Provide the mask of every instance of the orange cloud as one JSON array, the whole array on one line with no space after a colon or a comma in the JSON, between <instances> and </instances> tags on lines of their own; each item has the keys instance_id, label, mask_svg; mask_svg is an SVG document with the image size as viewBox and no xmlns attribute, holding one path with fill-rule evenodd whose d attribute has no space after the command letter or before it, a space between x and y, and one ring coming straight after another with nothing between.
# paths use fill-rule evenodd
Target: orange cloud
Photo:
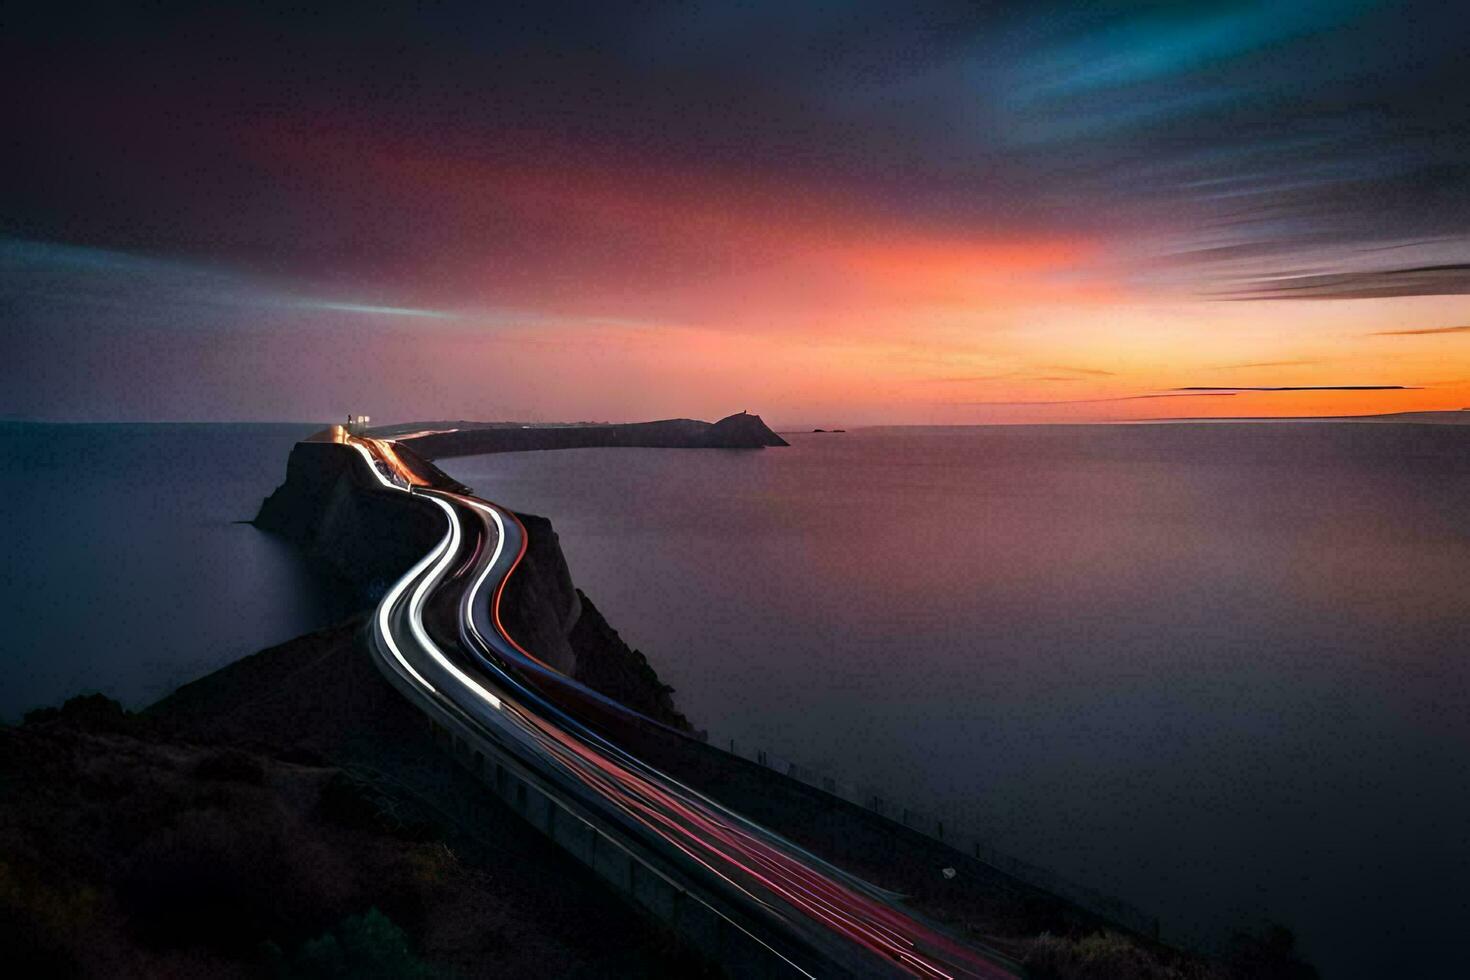
<instances>
[{"instance_id":1,"label":"orange cloud","mask_svg":"<svg viewBox=\"0 0 1470 980\"><path fill-rule=\"evenodd\" d=\"M363 227L336 229L347 241L380 240L382 272L414 292L403 302L537 305L541 310L677 320L712 327L855 326L853 316L929 306L998 308L1044 299L1099 299L1115 289L1078 273L1103 251L1099 243L1076 237L1016 232L976 237L883 211L854 190L801 186L767 177L681 167L605 151L538 146L532 136L486 147L431 147L345 126L330 130L275 121L254 126L243 137L248 151L273 169L287 168L323 196L339 198L333 213L362 213ZM351 187L338 185L335 176L349 160L356 176ZM359 208L342 207L344 195L361 200ZM382 227L398 232L383 244Z\"/></svg>"},{"instance_id":2,"label":"orange cloud","mask_svg":"<svg viewBox=\"0 0 1470 980\"><path fill-rule=\"evenodd\" d=\"M972 304L1012 304L1064 297L1075 301L1115 295L1115 288L1067 282L1066 276L1089 265L1101 251L1099 244L1080 240L1037 237L981 241L923 237L895 241L872 235L828 253L838 268L848 270L856 280L890 301L945 306Z\"/></svg>"}]
</instances>

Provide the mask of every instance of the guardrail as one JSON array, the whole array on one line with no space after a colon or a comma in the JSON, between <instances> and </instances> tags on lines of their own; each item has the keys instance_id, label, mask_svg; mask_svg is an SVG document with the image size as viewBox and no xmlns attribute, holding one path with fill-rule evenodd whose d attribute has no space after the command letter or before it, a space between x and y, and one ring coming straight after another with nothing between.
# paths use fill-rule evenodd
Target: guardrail
<instances>
[{"instance_id":1,"label":"guardrail","mask_svg":"<svg viewBox=\"0 0 1470 980\"><path fill-rule=\"evenodd\" d=\"M1076 883L1052 871L1004 853L967 827L964 818L909 806L892 798L880 788L851 782L823 769L798 763L762 748L747 747L732 737L718 738L711 732L708 744L822 791L941 842L1023 882L1063 898L1092 913L1145 936L1160 938L1160 919L1125 901Z\"/></svg>"},{"instance_id":2,"label":"guardrail","mask_svg":"<svg viewBox=\"0 0 1470 980\"><path fill-rule=\"evenodd\" d=\"M809 975L681 881L676 872L638 846L605 827L557 792L540 776L464 720L434 704L415 701L424 713L433 740L507 806L637 907L660 922L693 949L736 976L775 980ZM406 690L392 670L383 669L390 682Z\"/></svg>"}]
</instances>

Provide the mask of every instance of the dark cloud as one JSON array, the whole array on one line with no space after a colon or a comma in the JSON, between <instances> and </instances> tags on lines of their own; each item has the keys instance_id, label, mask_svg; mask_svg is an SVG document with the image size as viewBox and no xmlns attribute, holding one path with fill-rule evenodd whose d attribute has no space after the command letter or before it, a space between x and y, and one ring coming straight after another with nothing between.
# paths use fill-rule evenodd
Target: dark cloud
<instances>
[{"instance_id":1,"label":"dark cloud","mask_svg":"<svg viewBox=\"0 0 1470 980\"><path fill-rule=\"evenodd\" d=\"M1293 276L1259 280L1243 289L1224 294L1221 298L1240 300L1345 299L1379 298L1424 295L1470 294L1470 263L1451 263L1437 265L1369 271Z\"/></svg>"},{"instance_id":2,"label":"dark cloud","mask_svg":"<svg viewBox=\"0 0 1470 980\"><path fill-rule=\"evenodd\" d=\"M1423 239L1392 243L1387 245L1365 247L1359 250L1366 253L1393 251L1427 245L1436 244L1445 240L1442 236L1437 238Z\"/></svg>"},{"instance_id":3,"label":"dark cloud","mask_svg":"<svg viewBox=\"0 0 1470 980\"><path fill-rule=\"evenodd\" d=\"M1087 404L1169 398L1226 397L1236 395L1235 391L1205 391L1191 392L1182 391L1178 392L1158 393L1086 399L1014 401L972 401L953 403L968 406L1027 406L1081 404Z\"/></svg>"},{"instance_id":4,"label":"dark cloud","mask_svg":"<svg viewBox=\"0 0 1470 980\"><path fill-rule=\"evenodd\" d=\"M1179 392L1195 392L1199 393L1218 392L1232 393L1243 392L1283 392L1306 391L1382 391L1419 390L1415 387L1400 385L1323 385L1321 386L1193 386L1174 389Z\"/></svg>"},{"instance_id":5,"label":"dark cloud","mask_svg":"<svg viewBox=\"0 0 1470 980\"><path fill-rule=\"evenodd\" d=\"M1470 325L1446 327L1380 331L1369 334L1369 336L1411 336L1462 333L1470 333Z\"/></svg>"}]
</instances>

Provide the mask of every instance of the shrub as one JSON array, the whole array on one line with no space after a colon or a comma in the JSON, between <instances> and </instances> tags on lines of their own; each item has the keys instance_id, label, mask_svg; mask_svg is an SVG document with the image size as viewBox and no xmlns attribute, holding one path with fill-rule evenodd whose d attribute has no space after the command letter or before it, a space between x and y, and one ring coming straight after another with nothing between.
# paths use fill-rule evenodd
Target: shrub
<instances>
[{"instance_id":1,"label":"shrub","mask_svg":"<svg viewBox=\"0 0 1470 980\"><path fill-rule=\"evenodd\" d=\"M1113 932L1098 932L1079 938L1070 938L1044 934L1031 942L1024 960L1029 975L1037 980L1225 980L1226 974L1216 968L1193 963L1177 963L1121 934Z\"/></svg>"},{"instance_id":2,"label":"shrub","mask_svg":"<svg viewBox=\"0 0 1470 980\"><path fill-rule=\"evenodd\" d=\"M317 816L326 823L353 829L388 834L405 841L428 841L436 836L434 828L422 820L406 816L392 797L379 791L369 783L338 770L323 784L317 806Z\"/></svg>"},{"instance_id":3,"label":"shrub","mask_svg":"<svg viewBox=\"0 0 1470 980\"><path fill-rule=\"evenodd\" d=\"M174 826L150 836L133 855L118 891L136 934L150 945L175 948L202 946L226 952L249 950L269 936L306 936L342 915L351 874L305 827L272 810L248 812L240 807L185 811Z\"/></svg>"},{"instance_id":4,"label":"shrub","mask_svg":"<svg viewBox=\"0 0 1470 980\"><path fill-rule=\"evenodd\" d=\"M1265 980L1317 980L1319 975L1315 968L1300 961L1295 954L1295 938L1292 932L1281 924L1270 923L1260 932L1237 932L1232 939L1232 949L1227 962L1243 976Z\"/></svg>"},{"instance_id":5,"label":"shrub","mask_svg":"<svg viewBox=\"0 0 1470 980\"><path fill-rule=\"evenodd\" d=\"M127 730L131 726L132 717L123 708L120 703L99 693L71 697L60 708L48 707L37 709L26 713L23 721L24 725L33 726L56 723L70 727L99 732L118 732Z\"/></svg>"},{"instance_id":6,"label":"shrub","mask_svg":"<svg viewBox=\"0 0 1470 980\"><path fill-rule=\"evenodd\" d=\"M279 975L290 980L323 980L329 978L349 977L370 980L397 978L413 980L435 976L435 972L411 951L407 934L374 906L361 916L348 916L331 930L304 943L293 957L287 958L279 954L279 947L272 947L268 953Z\"/></svg>"}]
</instances>

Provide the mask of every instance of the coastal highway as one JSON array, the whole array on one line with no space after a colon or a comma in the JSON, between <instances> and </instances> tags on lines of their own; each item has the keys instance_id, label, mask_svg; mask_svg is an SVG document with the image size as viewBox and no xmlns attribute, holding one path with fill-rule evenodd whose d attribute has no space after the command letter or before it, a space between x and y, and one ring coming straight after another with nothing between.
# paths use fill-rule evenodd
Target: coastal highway
<instances>
[{"instance_id":1,"label":"coastal highway","mask_svg":"<svg viewBox=\"0 0 1470 980\"><path fill-rule=\"evenodd\" d=\"M500 596L526 549L526 531L513 513L475 496L435 488L389 441L346 436L341 440L358 452L382 491L407 494L444 517L444 535L437 545L387 592L375 611L370 639L381 666L398 689L427 712L452 718L480 743L535 775L542 790L667 873L680 889L761 948L790 976L892 976L1005 978L1018 975L1003 958L958 942L903 908L894 895L846 873L639 760L612 740L631 712L544 665L506 633L500 619Z\"/></svg>"}]
</instances>

